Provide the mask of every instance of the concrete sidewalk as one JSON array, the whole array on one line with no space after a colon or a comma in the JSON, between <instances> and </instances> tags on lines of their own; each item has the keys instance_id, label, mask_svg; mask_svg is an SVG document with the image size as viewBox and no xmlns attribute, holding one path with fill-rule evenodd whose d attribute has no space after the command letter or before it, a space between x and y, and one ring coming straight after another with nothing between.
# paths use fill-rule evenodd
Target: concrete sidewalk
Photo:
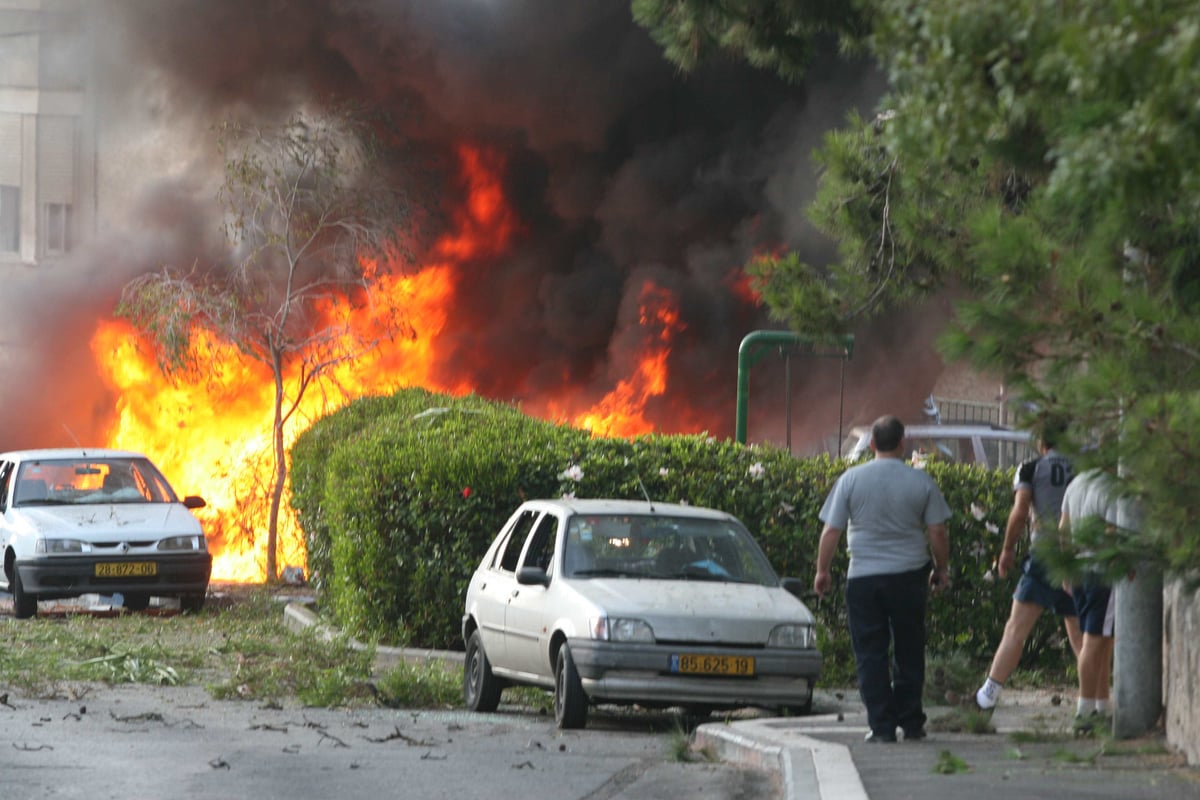
<instances>
[{"instance_id":1,"label":"concrete sidewalk","mask_svg":"<svg viewBox=\"0 0 1200 800\"><path fill-rule=\"evenodd\" d=\"M962 717L958 710L942 706L929 709L928 738L922 741L874 744L863 741L868 728L864 711L852 692L837 696L822 691L813 716L792 718L759 718L705 724L696 729L696 746L714 752L724 761L779 770L785 800L902 800L906 798L925 800L1011 800L1015 797L1073 800L1149 800L1169 797L1200 800L1200 770L1186 767L1181 758L1169 751L1160 732L1126 742L1102 735L1079 739L1072 734L1073 696L1064 691L1057 706L1054 693L1007 691L990 721L995 732L977 734L951 730Z\"/></svg>"}]
</instances>

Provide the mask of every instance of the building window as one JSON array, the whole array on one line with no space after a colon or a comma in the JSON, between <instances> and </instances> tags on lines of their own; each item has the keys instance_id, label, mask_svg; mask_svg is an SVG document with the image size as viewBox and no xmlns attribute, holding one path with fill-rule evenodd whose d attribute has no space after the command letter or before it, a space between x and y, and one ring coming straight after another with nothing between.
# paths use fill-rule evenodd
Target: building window
<instances>
[{"instance_id":1,"label":"building window","mask_svg":"<svg viewBox=\"0 0 1200 800\"><path fill-rule=\"evenodd\" d=\"M7 252L14 253L19 251L20 237L20 186L0 185L0 252Z\"/></svg>"},{"instance_id":2,"label":"building window","mask_svg":"<svg viewBox=\"0 0 1200 800\"><path fill-rule=\"evenodd\" d=\"M72 205L65 203L45 203L44 207L44 238L46 254L64 254L72 249Z\"/></svg>"}]
</instances>

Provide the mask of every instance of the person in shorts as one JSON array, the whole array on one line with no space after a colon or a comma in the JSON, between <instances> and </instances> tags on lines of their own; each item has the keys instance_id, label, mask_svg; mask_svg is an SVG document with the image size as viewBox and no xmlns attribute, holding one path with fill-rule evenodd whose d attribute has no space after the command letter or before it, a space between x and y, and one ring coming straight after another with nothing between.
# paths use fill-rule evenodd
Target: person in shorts
<instances>
[{"instance_id":1,"label":"person in shorts","mask_svg":"<svg viewBox=\"0 0 1200 800\"><path fill-rule=\"evenodd\" d=\"M1111 585L1096 570L1089 570L1080 581L1071 588L1082 634L1082 644L1077 655L1079 690L1074 728L1077 733L1090 733L1096 726L1108 723L1111 670L1114 645L1115 596ZM1064 496L1059 528L1065 534L1069 533L1073 523L1077 530L1088 518L1099 518L1108 531L1115 530L1117 523L1116 487L1114 477L1102 471L1093 469L1082 473L1071 482Z\"/></svg>"},{"instance_id":2,"label":"person in shorts","mask_svg":"<svg viewBox=\"0 0 1200 800\"><path fill-rule=\"evenodd\" d=\"M1047 423L1039 438L1039 456L1026 461L1019 466L1014 477L1014 502L1006 524L1004 541L997 565L1000 578L1005 577L1015 564L1015 552L1020 535L1028 528L1030 532L1031 546L1015 591L1009 617L986 678L975 695L975 704L980 710L989 711L995 708L1005 683L1018 664L1026 639L1044 610L1049 610L1061 617L1073 652L1078 656L1082 641L1074 599L1056 580L1052 582L1044 565L1033 555L1034 547L1042 536L1052 535L1061 515L1062 501L1074 473L1071 459L1054 449L1061 427Z\"/></svg>"}]
</instances>

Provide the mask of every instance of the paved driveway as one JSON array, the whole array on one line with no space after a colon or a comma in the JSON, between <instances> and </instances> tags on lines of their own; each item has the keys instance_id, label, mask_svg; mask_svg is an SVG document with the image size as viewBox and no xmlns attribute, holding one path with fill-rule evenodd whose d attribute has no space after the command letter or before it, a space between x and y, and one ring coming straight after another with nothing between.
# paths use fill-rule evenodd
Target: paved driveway
<instances>
[{"instance_id":1,"label":"paved driveway","mask_svg":"<svg viewBox=\"0 0 1200 800\"><path fill-rule=\"evenodd\" d=\"M558 732L552 718L520 709L495 714L377 709L335 710L213 700L202 687L88 686L64 687L55 698L38 699L0 693L0 796L28 798L245 798L388 797L482 799L539 796L559 798L769 798L779 796L776 776L723 763L677 761L671 753L677 738L668 715L596 713L584 731Z\"/></svg>"}]
</instances>

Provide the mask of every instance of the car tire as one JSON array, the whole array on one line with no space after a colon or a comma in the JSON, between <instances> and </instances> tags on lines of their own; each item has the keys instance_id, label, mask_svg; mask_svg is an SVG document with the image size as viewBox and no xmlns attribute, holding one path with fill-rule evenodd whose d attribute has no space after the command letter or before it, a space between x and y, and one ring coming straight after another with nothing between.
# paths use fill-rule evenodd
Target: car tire
<instances>
[{"instance_id":1,"label":"car tire","mask_svg":"<svg viewBox=\"0 0 1200 800\"><path fill-rule=\"evenodd\" d=\"M179 599L181 612L186 613L198 613L203 609L206 598L206 592L200 592L181 595Z\"/></svg>"},{"instance_id":2,"label":"car tire","mask_svg":"<svg viewBox=\"0 0 1200 800\"><path fill-rule=\"evenodd\" d=\"M794 706L785 706L780 709L782 716L807 716L812 714L814 698L810 695L808 701L802 705Z\"/></svg>"},{"instance_id":3,"label":"car tire","mask_svg":"<svg viewBox=\"0 0 1200 800\"><path fill-rule=\"evenodd\" d=\"M123 606L130 611L144 611L149 607L150 601L150 594L142 592L124 593Z\"/></svg>"},{"instance_id":4,"label":"car tire","mask_svg":"<svg viewBox=\"0 0 1200 800\"><path fill-rule=\"evenodd\" d=\"M27 619L36 616L37 610L37 597L25 592L18 570L14 564L12 568L11 592L13 599L13 614L15 619Z\"/></svg>"},{"instance_id":5,"label":"car tire","mask_svg":"<svg viewBox=\"0 0 1200 800\"><path fill-rule=\"evenodd\" d=\"M714 706L699 704L690 704L683 707L683 714L684 724L686 728L693 728L709 720L714 712Z\"/></svg>"},{"instance_id":6,"label":"car tire","mask_svg":"<svg viewBox=\"0 0 1200 800\"><path fill-rule=\"evenodd\" d=\"M464 664L464 681L463 686L465 706L473 712L493 712L498 707L503 686L499 679L493 674L490 663L484 650L481 637L478 631L473 631L467 645Z\"/></svg>"},{"instance_id":7,"label":"car tire","mask_svg":"<svg viewBox=\"0 0 1200 800\"><path fill-rule=\"evenodd\" d=\"M556 724L561 729L580 729L585 727L588 713L588 701L568 645L563 644L557 653L555 676L554 705Z\"/></svg>"}]
</instances>

